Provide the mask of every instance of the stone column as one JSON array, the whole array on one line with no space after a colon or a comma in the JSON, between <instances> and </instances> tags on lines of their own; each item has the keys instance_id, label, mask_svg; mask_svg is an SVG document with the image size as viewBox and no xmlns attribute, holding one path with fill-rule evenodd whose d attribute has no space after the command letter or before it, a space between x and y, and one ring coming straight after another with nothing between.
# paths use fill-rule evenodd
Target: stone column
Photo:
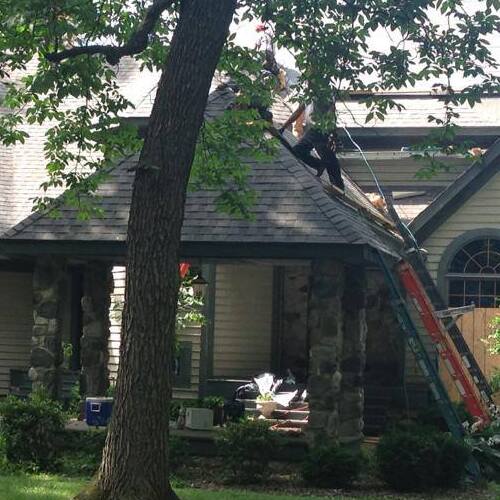
<instances>
[{"instance_id":1,"label":"stone column","mask_svg":"<svg viewBox=\"0 0 500 500\"><path fill-rule=\"evenodd\" d=\"M334 261L324 260L317 260L312 263L308 303L309 369L308 389L310 410L308 431L308 437L311 444L317 444L329 441L336 442L338 438L339 422L339 408L342 376L341 369L343 325L342 299L345 285L345 270L343 264Z\"/></svg>"},{"instance_id":2,"label":"stone column","mask_svg":"<svg viewBox=\"0 0 500 500\"><path fill-rule=\"evenodd\" d=\"M341 389L340 408L339 443L358 446L363 438L364 388L364 375L366 356L366 339L367 333L366 310L366 280L364 267L348 267L346 271L346 277L342 302L343 316L343 343L341 367L342 379Z\"/></svg>"},{"instance_id":3,"label":"stone column","mask_svg":"<svg viewBox=\"0 0 500 500\"><path fill-rule=\"evenodd\" d=\"M61 328L60 315L62 291L65 274L65 266L63 261L52 258L39 258L36 263L33 276L33 292L34 302L33 307L34 321L29 376L33 383L33 389L44 387L52 397L56 397L58 382L58 369L62 362Z\"/></svg>"},{"instance_id":4,"label":"stone column","mask_svg":"<svg viewBox=\"0 0 500 500\"><path fill-rule=\"evenodd\" d=\"M109 385L108 360L108 342L110 331L110 320L109 315L111 296L113 289L113 279L110 265L102 262L87 263L84 269L82 307L82 315L83 334L81 340L82 387L84 394L88 396L100 396L104 395Z\"/></svg>"}]
</instances>

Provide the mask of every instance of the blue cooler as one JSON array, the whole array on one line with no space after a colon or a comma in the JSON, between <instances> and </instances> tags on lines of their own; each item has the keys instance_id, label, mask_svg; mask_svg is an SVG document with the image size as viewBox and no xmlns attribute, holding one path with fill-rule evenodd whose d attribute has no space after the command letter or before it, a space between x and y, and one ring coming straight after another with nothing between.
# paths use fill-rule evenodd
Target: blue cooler
<instances>
[{"instance_id":1,"label":"blue cooler","mask_svg":"<svg viewBox=\"0 0 500 500\"><path fill-rule=\"evenodd\" d=\"M113 398L107 397L92 397L86 398L85 409L85 419L88 426L98 427L101 426L107 426L111 416L113 404Z\"/></svg>"}]
</instances>

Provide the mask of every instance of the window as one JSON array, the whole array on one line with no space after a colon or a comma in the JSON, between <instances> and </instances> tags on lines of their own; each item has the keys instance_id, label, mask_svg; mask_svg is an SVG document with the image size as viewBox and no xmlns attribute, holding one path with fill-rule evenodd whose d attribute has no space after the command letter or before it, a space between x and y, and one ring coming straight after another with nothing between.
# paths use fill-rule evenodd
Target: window
<instances>
[{"instance_id":1,"label":"window","mask_svg":"<svg viewBox=\"0 0 500 500\"><path fill-rule=\"evenodd\" d=\"M456 253L449 266L447 274L449 295L449 305L453 308L473 303L479 308L498 307L500 303L500 239L487 238L474 240L466 245Z\"/></svg>"}]
</instances>

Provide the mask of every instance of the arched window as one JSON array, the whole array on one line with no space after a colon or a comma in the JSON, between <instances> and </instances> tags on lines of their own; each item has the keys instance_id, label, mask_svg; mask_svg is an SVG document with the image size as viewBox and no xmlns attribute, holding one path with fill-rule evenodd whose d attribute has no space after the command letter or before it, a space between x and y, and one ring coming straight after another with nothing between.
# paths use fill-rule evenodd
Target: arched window
<instances>
[{"instance_id":1,"label":"arched window","mask_svg":"<svg viewBox=\"0 0 500 500\"><path fill-rule=\"evenodd\" d=\"M457 252L451 261L447 271L449 298L449 306L457 307L473 303L479 308L498 307L500 303L500 239L482 238L468 243Z\"/></svg>"}]
</instances>

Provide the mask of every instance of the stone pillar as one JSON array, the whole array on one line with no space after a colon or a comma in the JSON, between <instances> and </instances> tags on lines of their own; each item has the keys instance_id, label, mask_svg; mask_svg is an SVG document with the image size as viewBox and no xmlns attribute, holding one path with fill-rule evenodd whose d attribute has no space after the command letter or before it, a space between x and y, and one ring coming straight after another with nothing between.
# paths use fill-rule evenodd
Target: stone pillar
<instances>
[{"instance_id":1,"label":"stone pillar","mask_svg":"<svg viewBox=\"0 0 500 500\"><path fill-rule=\"evenodd\" d=\"M338 438L339 422L339 408L342 376L341 372L343 325L342 299L345 285L345 270L343 264L334 261L324 260L317 260L312 263L308 303L309 367L308 390L310 410L308 431L308 437L311 444L317 444L329 441L336 442Z\"/></svg>"},{"instance_id":2,"label":"stone pillar","mask_svg":"<svg viewBox=\"0 0 500 500\"><path fill-rule=\"evenodd\" d=\"M62 362L61 327L60 315L62 291L65 274L65 267L64 262L53 258L39 258L36 263L33 276L33 292L34 302L33 307L34 321L29 376L33 383L33 389L44 387L52 397L57 397L58 375L58 369Z\"/></svg>"},{"instance_id":3,"label":"stone pillar","mask_svg":"<svg viewBox=\"0 0 500 500\"><path fill-rule=\"evenodd\" d=\"M110 265L102 262L87 263L84 269L82 307L82 315L83 334L81 340L82 387L84 394L88 396L100 396L104 395L109 385L108 360L108 342L110 331L110 320L109 315L111 296L113 289L113 279Z\"/></svg>"},{"instance_id":4,"label":"stone pillar","mask_svg":"<svg viewBox=\"0 0 500 500\"><path fill-rule=\"evenodd\" d=\"M366 338L367 334L366 311L366 279L364 267L348 267L346 271L346 277L342 302L343 316L343 343L341 367L342 379L341 389L340 408L339 443L359 446L363 438L364 388L364 375L366 356Z\"/></svg>"}]
</instances>

